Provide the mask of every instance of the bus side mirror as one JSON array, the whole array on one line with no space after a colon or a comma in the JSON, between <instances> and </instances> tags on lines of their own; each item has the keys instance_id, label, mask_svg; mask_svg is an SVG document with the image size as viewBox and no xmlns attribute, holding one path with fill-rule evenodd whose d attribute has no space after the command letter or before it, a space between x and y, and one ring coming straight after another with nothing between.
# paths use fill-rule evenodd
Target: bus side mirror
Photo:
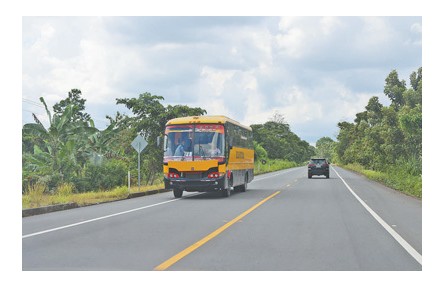
<instances>
[{"instance_id":1,"label":"bus side mirror","mask_svg":"<svg viewBox=\"0 0 445 288\"><path fill-rule=\"evenodd\" d=\"M161 147L161 136L157 136L157 146L160 147Z\"/></svg>"}]
</instances>

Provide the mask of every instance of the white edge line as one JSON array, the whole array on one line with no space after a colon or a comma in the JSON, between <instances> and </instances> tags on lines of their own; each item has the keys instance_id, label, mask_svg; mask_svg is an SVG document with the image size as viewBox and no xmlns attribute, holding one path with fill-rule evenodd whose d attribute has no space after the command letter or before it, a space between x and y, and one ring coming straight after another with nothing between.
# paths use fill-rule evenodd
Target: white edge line
<instances>
[{"instance_id":1,"label":"white edge line","mask_svg":"<svg viewBox=\"0 0 445 288\"><path fill-rule=\"evenodd\" d=\"M67 225L54 228L37 232L29 234L23 235L22 238L23 239L35 236L52 232L72 227L77 226L84 224L101 220L121 215L126 214L145 209L161 205L180 200L184 198L187 198L199 195L204 193L206 192L199 192L192 195L189 195L182 198L179 198L166 201L137 208L121 212L108 215L83 221Z\"/></svg>"},{"instance_id":2,"label":"white edge line","mask_svg":"<svg viewBox=\"0 0 445 288\"><path fill-rule=\"evenodd\" d=\"M332 166L334 171L342 181L351 193L360 203L385 229L418 263L422 266L422 255L419 253L405 240L389 225L375 212L358 196L346 182Z\"/></svg>"}]
</instances>

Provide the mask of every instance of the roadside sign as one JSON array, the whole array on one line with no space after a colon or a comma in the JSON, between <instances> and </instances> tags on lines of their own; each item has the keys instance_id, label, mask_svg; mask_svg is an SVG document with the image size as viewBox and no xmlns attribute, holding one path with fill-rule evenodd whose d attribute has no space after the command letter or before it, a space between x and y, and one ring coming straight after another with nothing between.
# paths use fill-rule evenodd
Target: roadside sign
<instances>
[{"instance_id":1,"label":"roadside sign","mask_svg":"<svg viewBox=\"0 0 445 288\"><path fill-rule=\"evenodd\" d=\"M137 151L138 155L138 192L140 192L140 155L141 153L147 145L148 144L146 140L140 135L138 135L132 142L131 144L133 148Z\"/></svg>"},{"instance_id":2,"label":"roadside sign","mask_svg":"<svg viewBox=\"0 0 445 288\"><path fill-rule=\"evenodd\" d=\"M132 142L131 144L134 149L139 153L141 153L147 145L148 144L146 140L140 135L138 135Z\"/></svg>"}]
</instances>

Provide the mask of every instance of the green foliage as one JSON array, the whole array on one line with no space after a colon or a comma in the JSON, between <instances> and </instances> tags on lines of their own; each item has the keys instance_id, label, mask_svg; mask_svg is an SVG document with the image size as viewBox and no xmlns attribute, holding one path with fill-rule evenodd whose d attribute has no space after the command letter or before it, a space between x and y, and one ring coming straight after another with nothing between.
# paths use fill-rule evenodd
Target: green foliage
<instances>
[{"instance_id":1,"label":"green foliage","mask_svg":"<svg viewBox=\"0 0 445 288\"><path fill-rule=\"evenodd\" d=\"M308 159L314 152L314 148L310 146L307 142L302 140L295 134L291 131L289 125L283 121L279 122L269 121L263 124L257 124L251 125L254 141L262 147L266 151L269 158L274 159L282 159L299 163Z\"/></svg>"},{"instance_id":2,"label":"green foliage","mask_svg":"<svg viewBox=\"0 0 445 288\"><path fill-rule=\"evenodd\" d=\"M342 122L338 124L339 130L335 151L340 163L352 165L357 164L362 166L366 170L371 169L385 174L382 181L400 190L409 191L414 195L421 195L422 152L422 67L417 72L413 72L410 77L411 88L407 89L404 80L400 81L397 73L394 69L386 79L386 84L383 91L390 99L392 103L389 107L384 107L375 96L370 99L365 111L358 113L354 123Z\"/></svg>"},{"instance_id":3,"label":"green foliage","mask_svg":"<svg viewBox=\"0 0 445 288\"><path fill-rule=\"evenodd\" d=\"M406 83L404 80L400 81L398 77L398 74L396 70L392 70L386 79L386 84L384 88L384 93L392 102L392 106L397 110L402 106L404 105L403 94L406 90Z\"/></svg>"},{"instance_id":4,"label":"green foliage","mask_svg":"<svg viewBox=\"0 0 445 288\"><path fill-rule=\"evenodd\" d=\"M267 151L261 146L262 145L255 141L254 142L254 157L255 161L261 160L263 159L267 159L268 157Z\"/></svg>"},{"instance_id":5,"label":"green foliage","mask_svg":"<svg viewBox=\"0 0 445 288\"><path fill-rule=\"evenodd\" d=\"M200 108L194 108L183 105L169 105L165 108L161 102L165 99L161 96L153 95L149 93L143 93L137 98L130 98L116 99L117 103L125 105L131 111L134 116L122 116L118 115L120 118L116 120L118 125L130 131L133 138L138 134L142 135L148 143L148 147L144 151L141 156L142 166L142 173L149 183L153 183L159 173L162 172L162 166L163 150L156 147L156 138L163 135L166 123L171 119L179 117L204 115L206 111ZM136 163L137 152L132 151L130 152L134 157L130 163ZM131 139L127 145L129 145L133 139Z\"/></svg>"},{"instance_id":6,"label":"green foliage","mask_svg":"<svg viewBox=\"0 0 445 288\"><path fill-rule=\"evenodd\" d=\"M30 141L23 146L34 146L33 152L26 151L23 155L24 177L24 182L31 183L44 180L46 179L50 189L54 189L58 181L69 181L71 177L79 174L86 157L84 145L88 136L98 132L96 128L90 127L88 123L81 121L73 121L73 116L76 109L72 104L68 105L62 113L51 114L42 96L40 100L43 104L47 113L50 127L46 128L38 118L33 114L36 123L28 123L23 126L24 141Z\"/></svg>"},{"instance_id":7,"label":"green foliage","mask_svg":"<svg viewBox=\"0 0 445 288\"><path fill-rule=\"evenodd\" d=\"M68 106L73 106L73 112L70 121L75 122L81 120L86 122L90 120L91 118L89 114L81 111L85 110L85 105L86 99L82 99L81 96L82 92L78 89L73 89L68 93L68 97L66 99L62 100L58 103L56 103L53 107L55 114L62 115Z\"/></svg>"},{"instance_id":8,"label":"green foliage","mask_svg":"<svg viewBox=\"0 0 445 288\"><path fill-rule=\"evenodd\" d=\"M127 171L131 170L133 175L137 175L137 154L131 146L131 142L137 134L141 134L150 144L141 156L141 178L148 183L153 183L162 169L162 150L155 146L157 136L162 135L167 121L177 117L196 115L202 115L207 112L200 108L193 108L183 105L169 105L165 107L160 103L165 98L147 93L140 94L138 98L122 99L117 99L117 104L123 104L132 112L133 116L129 116L117 113L114 118L107 116L110 123L102 132L96 128L90 116L84 112L86 100L81 98L81 91L77 89L72 89L66 98L53 106L53 113L49 110L44 99L39 98L47 112L49 127L45 127L37 116L33 114L35 123L28 123L23 126L22 133L22 162L23 166L22 181L23 191L27 192L30 186L36 183L44 183L48 190L53 193L64 183L70 183L74 185L72 191L79 192L110 189L117 186L127 185Z\"/></svg>"},{"instance_id":9,"label":"green foliage","mask_svg":"<svg viewBox=\"0 0 445 288\"><path fill-rule=\"evenodd\" d=\"M332 161L335 156L335 152L336 144L334 140L328 137L321 137L316 143L316 156L325 157L331 160Z\"/></svg>"},{"instance_id":10,"label":"green foliage","mask_svg":"<svg viewBox=\"0 0 445 288\"><path fill-rule=\"evenodd\" d=\"M116 159L106 159L99 165L92 163L87 163L83 171L83 175L75 179L74 182L79 192L105 190L109 190L114 187L126 185L127 181L128 165L123 161Z\"/></svg>"},{"instance_id":11,"label":"green foliage","mask_svg":"<svg viewBox=\"0 0 445 288\"><path fill-rule=\"evenodd\" d=\"M171 119L181 117L197 115L204 115L206 111L200 108L191 108L185 105L177 105L173 106L169 105L165 107L159 102L164 100L163 96L152 95L149 93L143 93L137 98L128 98L116 99L116 103L125 105L131 111L134 116L130 117L125 115L121 120L122 124L145 137L145 138L154 142L157 136L162 135L166 124Z\"/></svg>"},{"instance_id":12,"label":"green foliage","mask_svg":"<svg viewBox=\"0 0 445 288\"><path fill-rule=\"evenodd\" d=\"M131 146L133 140L138 133L147 140L148 146L141 155L141 185L149 185L159 180L162 170L162 150L156 146L156 138L163 135L166 123L173 118L206 114L205 110L184 105L162 105L163 97L144 93L135 98L116 99L116 103L124 105L131 112L131 116L117 112L114 117L106 116L110 123L104 130L98 130L90 116L84 112L86 100L81 98L81 91L73 88L66 98L53 106L53 111L49 110L44 99L39 98L46 110L49 126L45 127L37 116L33 114L35 123L26 123L22 129L22 175L23 207L29 207L70 202L75 202L80 205L98 202L108 199L123 199L128 192L126 188L128 171L137 176L137 154ZM271 171L293 167L306 160L315 153L315 149L292 132L282 116L277 113L272 120L263 124L253 125L255 145L255 160L264 159L266 164L256 161L255 168L262 172ZM86 191L95 191L92 196Z\"/></svg>"},{"instance_id":13,"label":"green foliage","mask_svg":"<svg viewBox=\"0 0 445 288\"><path fill-rule=\"evenodd\" d=\"M377 171L366 169L360 164L354 163L356 164L348 164L343 167L360 173L364 175L368 178L379 182L384 184L389 187L394 189L419 198L422 198L422 176L416 173L412 175L411 171L412 167L406 167L411 164L403 163L392 165L386 167L385 171Z\"/></svg>"},{"instance_id":14,"label":"green foliage","mask_svg":"<svg viewBox=\"0 0 445 288\"><path fill-rule=\"evenodd\" d=\"M254 168L254 174L257 175L270 172L296 167L297 163L291 161L280 159L263 159L266 160L264 164L260 161L256 162Z\"/></svg>"}]
</instances>

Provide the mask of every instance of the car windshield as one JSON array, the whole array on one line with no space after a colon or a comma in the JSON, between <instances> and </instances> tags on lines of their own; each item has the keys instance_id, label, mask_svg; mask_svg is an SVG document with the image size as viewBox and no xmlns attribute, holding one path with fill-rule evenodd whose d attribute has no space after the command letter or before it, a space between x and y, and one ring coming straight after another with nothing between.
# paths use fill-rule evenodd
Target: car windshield
<instances>
[{"instance_id":1,"label":"car windshield","mask_svg":"<svg viewBox=\"0 0 445 288\"><path fill-rule=\"evenodd\" d=\"M326 162L326 160L324 159L311 159L311 163L314 164L325 164Z\"/></svg>"},{"instance_id":2,"label":"car windshield","mask_svg":"<svg viewBox=\"0 0 445 288\"><path fill-rule=\"evenodd\" d=\"M172 125L166 127L164 147L164 162L171 160L178 161L190 161L208 159L216 159L221 160L224 156L224 126L215 124L192 124L188 125Z\"/></svg>"}]
</instances>

